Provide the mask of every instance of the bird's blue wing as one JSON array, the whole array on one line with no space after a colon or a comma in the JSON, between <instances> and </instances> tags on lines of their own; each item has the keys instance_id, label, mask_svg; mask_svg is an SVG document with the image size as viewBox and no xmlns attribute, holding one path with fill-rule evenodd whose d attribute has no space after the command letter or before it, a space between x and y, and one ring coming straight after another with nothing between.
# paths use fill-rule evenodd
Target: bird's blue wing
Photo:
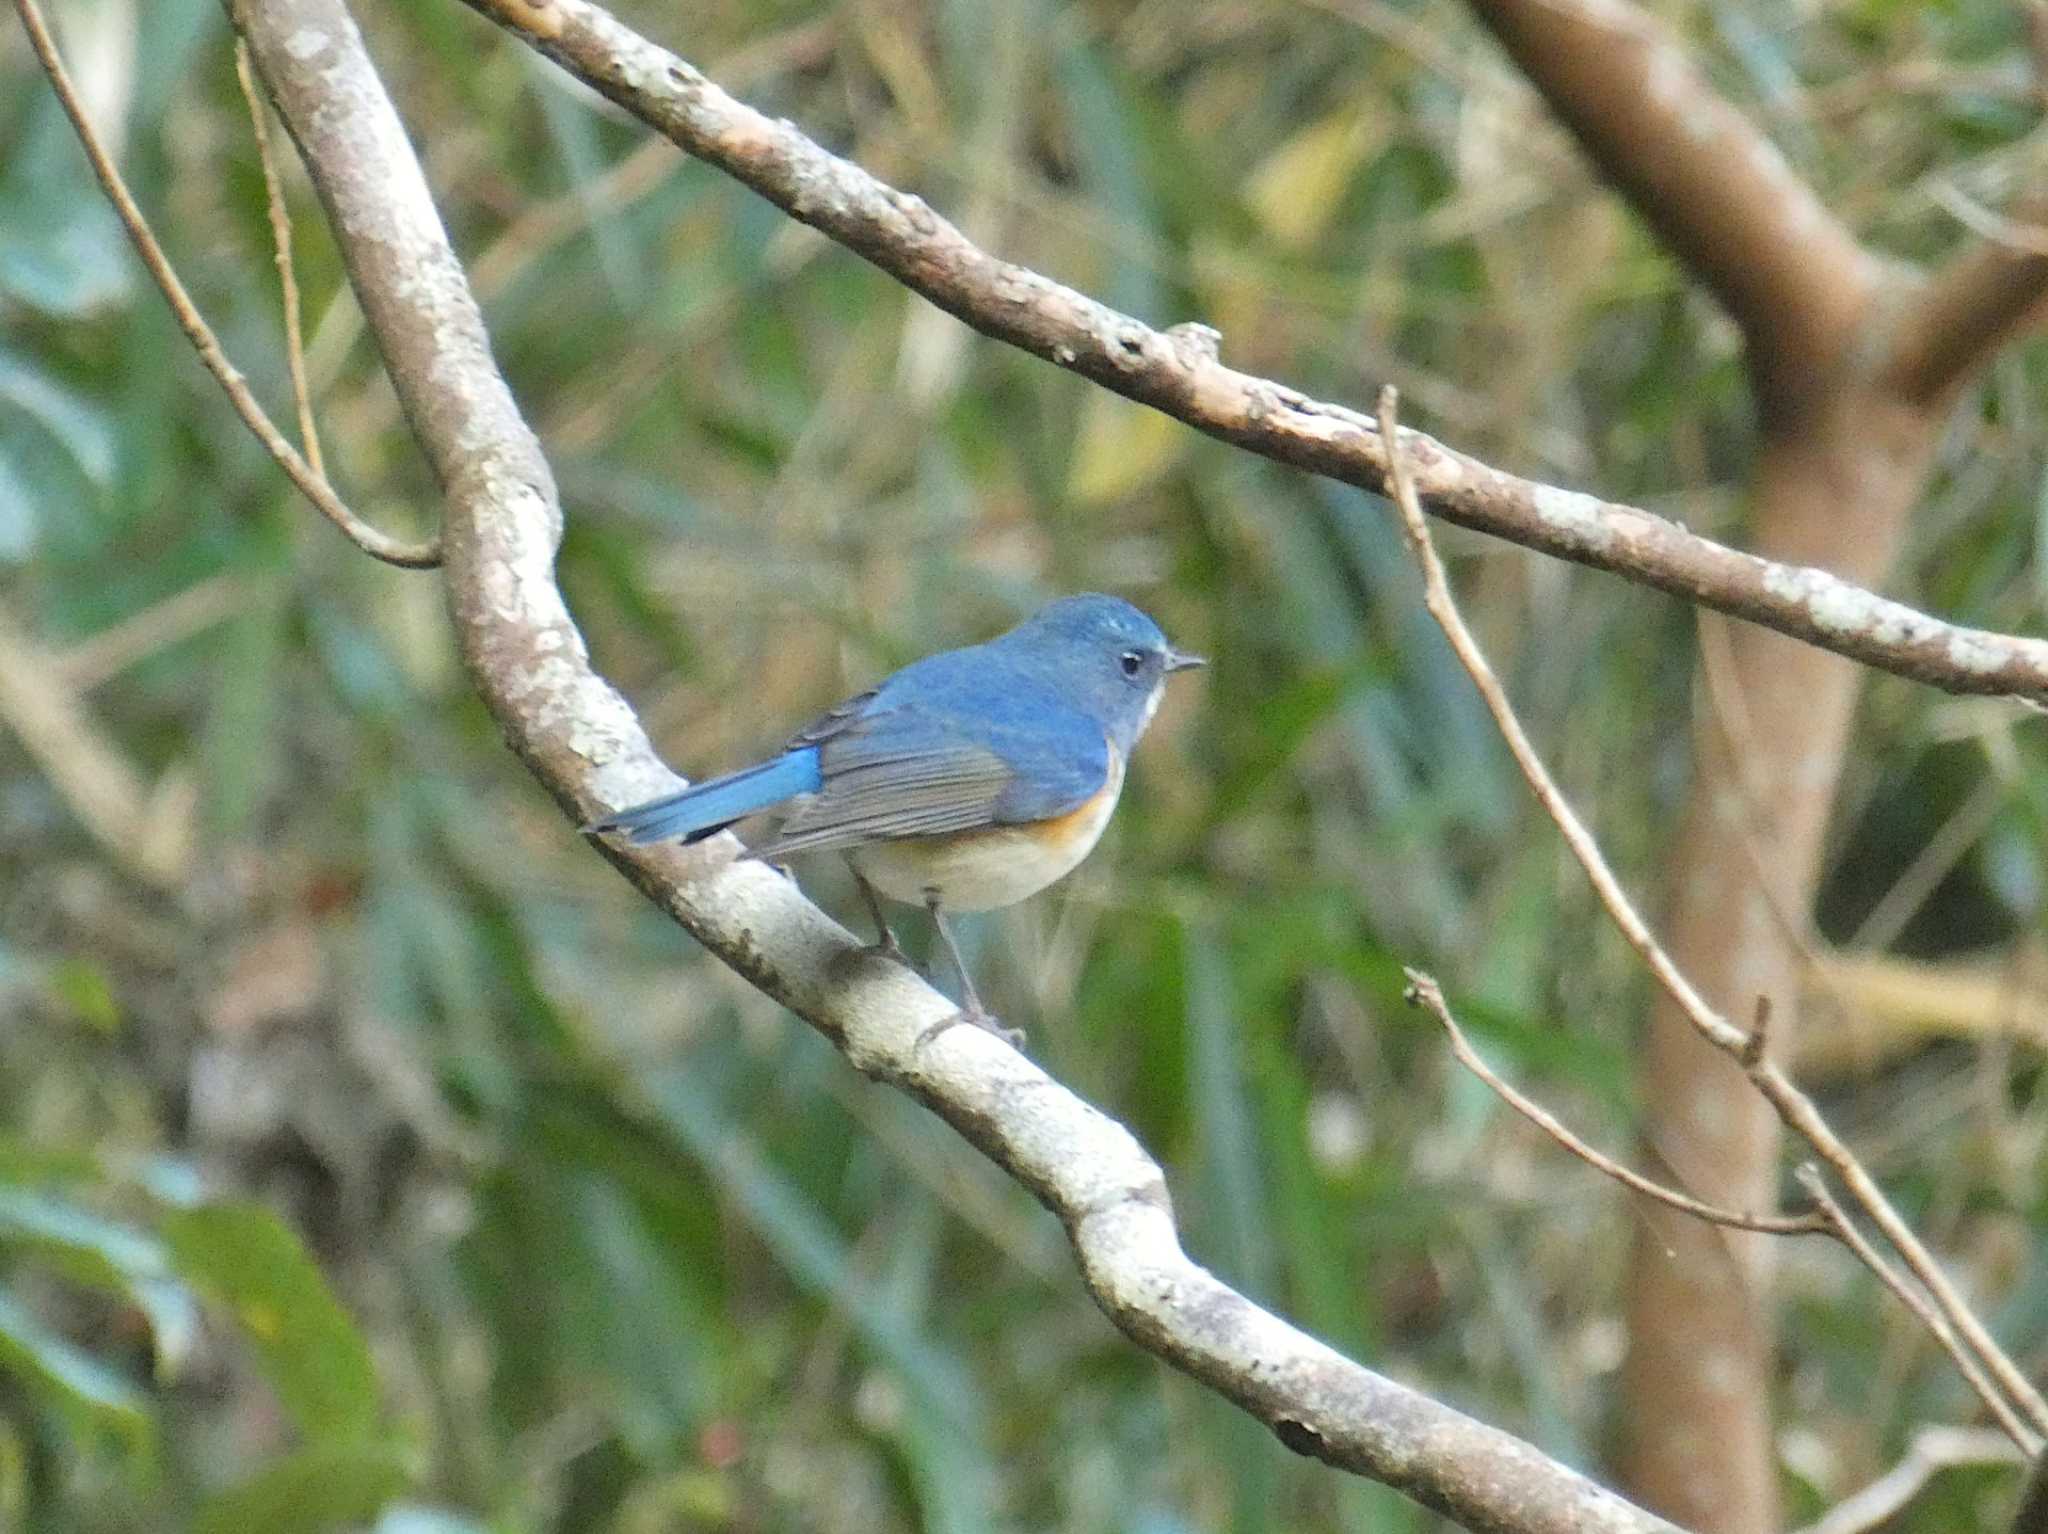
<instances>
[{"instance_id":1,"label":"bird's blue wing","mask_svg":"<svg viewBox=\"0 0 2048 1534\"><path fill-rule=\"evenodd\" d=\"M958 689L942 674L908 690L885 686L872 700L816 735L821 784L771 838L751 850L762 857L853 846L876 840L942 834L1048 819L1070 812L1101 791L1111 776L1109 745L1100 725L1048 696L1000 690L991 698L986 678L968 677Z\"/></svg>"}]
</instances>

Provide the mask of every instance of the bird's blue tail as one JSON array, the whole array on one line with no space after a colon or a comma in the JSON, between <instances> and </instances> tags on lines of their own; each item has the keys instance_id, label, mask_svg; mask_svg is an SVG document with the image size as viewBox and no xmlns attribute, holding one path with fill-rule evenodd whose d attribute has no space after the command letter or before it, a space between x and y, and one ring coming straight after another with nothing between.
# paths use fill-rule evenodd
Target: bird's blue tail
<instances>
[{"instance_id":1,"label":"bird's blue tail","mask_svg":"<svg viewBox=\"0 0 2048 1534\"><path fill-rule=\"evenodd\" d=\"M677 793L617 812L584 827L592 833L622 833L637 846L678 836L690 843L708 837L743 817L821 787L817 748L806 747L685 789Z\"/></svg>"}]
</instances>

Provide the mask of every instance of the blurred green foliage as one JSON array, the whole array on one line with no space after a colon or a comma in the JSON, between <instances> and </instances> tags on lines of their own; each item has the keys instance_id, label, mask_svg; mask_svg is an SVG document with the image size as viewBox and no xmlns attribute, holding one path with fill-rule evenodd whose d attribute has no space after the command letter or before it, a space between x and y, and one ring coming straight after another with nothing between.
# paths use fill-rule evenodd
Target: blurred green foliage
<instances>
[{"instance_id":1,"label":"blurred green foliage","mask_svg":"<svg viewBox=\"0 0 2048 1534\"><path fill-rule=\"evenodd\" d=\"M853 1076L823 1043L706 959L593 857L512 760L463 681L434 577L372 565L295 500L208 382L125 247L14 27L0 33L0 662L81 722L78 738L0 718L0 1525L48 1532L372 1528L381 1534L732 1529L1393 1530L1426 1526L1400 1498L1293 1458L1260 1428L1127 1345L1088 1303L1050 1218L916 1107ZM976 972L1049 1069L1130 1124L1164 1163L1197 1258L1344 1349L1592 1468L1605 1440L1628 1209L1502 1110L1398 1000L1403 962L1440 971L1489 1055L1600 1143L1626 1145L1641 979L1530 806L1370 498L1271 469L976 338L706 169L683 162L453 3L359 6L570 508L560 576L597 656L683 771L719 769L909 657L985 635L1057 591L1122 590L1216 665L1168 701L1105 846L1060 892L970 926ZM1752 429L1730 330L1602 190L1467 16L1450 2L638 4L623 13L755 102L929 199L987 244L1157 322L1213 322L1234 364L1355 402L1396 381L1409 419L1510 468L1648 505L1735 539ZM1799 9L1726 1L1668 8L1709 71L1857 228L1899 255L1933 260L1966 239L1928 191L1938 178L1991 205L2028 180L2037 102L2015 13L1988 0ZM1446 536L1476 623L1532 728L1636 889L1653 891L1685 775L1695 616L1680 604L1476 539ZM1821 922L1846 939L1964 806L1975 832L1887 938L1922 956L2025 953L2039 926L2048 771L2037 728L1883 679L1869 689ZM205 0L103 0L57 7L79 77L183 275L262 395L288 415L263 189L218 7ZM2038 1058L1933 1041L1831 1089L1831 1104L1902 1200L1975 1277L2022 1358L2048 1339ZM1889 1463L1915 1425L1971 1409L1938 1354L1839 1252L1785 1246L1784 1460L1795 1511L1810 1514ZM2043 356L2005 357L1959 418L1895 591L1964 622L2030 629L2044 588ZM291 174L310 357L331 469L360 512L408 536L432 526L436 504L297 174ZM1900 1527L1998 1527L2011 1476L1952 1474ZM821 866L808 886L850 916L841 876Z\"/></svg>"}]
</instances>

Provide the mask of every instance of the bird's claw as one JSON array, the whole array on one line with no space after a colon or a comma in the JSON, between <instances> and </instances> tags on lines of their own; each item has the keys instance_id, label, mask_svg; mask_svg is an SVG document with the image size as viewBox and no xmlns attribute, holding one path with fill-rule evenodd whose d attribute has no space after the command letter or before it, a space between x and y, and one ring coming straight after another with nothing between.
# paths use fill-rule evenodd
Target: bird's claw
<instances>
[{"instance_id":1,"label":"bird's claw","mask_svg":"<svg viewBox=\"0 0 2048 1534\"><path fill-rule=\"evenodd\" d=\"M862 951L866 954L893 961L917 973L924 973L902 947L893 932L885 930L883 937L865 946Z\"/></svg>"},{"instance_id":2,"label":"bird's claw","mask_svg":"<svg viewBox=\"0 0 2048 1534\"><path fill-rule=\"evenodd\" d=\"M980 1028L1014 1049L1022 1050L1026 1040L1025 1030L1006 1028L997 1017L976 1004L961 1008L936 1021L921 1032L914 1044L915 1049L921 1050L941 1034L958 1025L967 1024Z\"/></svg>"}]
</instances>

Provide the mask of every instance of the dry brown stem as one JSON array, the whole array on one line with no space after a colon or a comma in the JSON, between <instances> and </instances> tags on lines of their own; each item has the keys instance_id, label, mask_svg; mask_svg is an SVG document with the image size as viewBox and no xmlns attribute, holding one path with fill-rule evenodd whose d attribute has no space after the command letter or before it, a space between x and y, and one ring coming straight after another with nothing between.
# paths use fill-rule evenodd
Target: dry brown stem
<instances>
[{"instance_id":1,"label":"dry brown stem","mask_svg":"<svg viewBox=\"0 0 2048 1534\"><path fill-rule=\"evenodd\" d=\"M409 568L433 567L440 559L438 539L416 544L395 539L363 521L344 503L328 481L280 433L226 355L167 258L86 113L35 0L15 0L33 48L79 138L97 179L121 220L143 264L169 304L179 324L241 418L304 496L360 549L381 561Z\"/></svg>"},{"instance_id":2,"label":"dry brown stem","mask_svg":"<svg viewBox=\"0 0 2048 1534\"><path fill-rule=\"evenodd\" d=\"M1646 1197L1711 1224L1763 1234L1836 1234L1833 1224L1819 1213L1784 1215L1754 1214L1713 1205L1650 1179L1592 1147L1563 1124L1561 1120L1503 1079L1471 1045L1443 996L1439 982L1423 972L1410 968L1403 970L1409 984L1407 999L1429 1013L1445 1030L1456 1058L1510 1107L1571 1154L1613 1180Z\"/></svg>"},{"instance_id":3,"label":"dry brown stem","mask_svg":"<svg viewBox=\"0 0 2048 1534\"><path fill-rule=\"evenodd\" d=\"M1394 390L1382 391L1379 419L1383 438L1391 444L1393 497L1406 538L1423 574L1425 604L1473 681L1531 789L1586 872L1605 910L1656 980L1701 1037L1736 1063L1786 1126L1803 1139L1837 1176L1856 1205L1872 1220L1933 1298L1933 1308L1983 1367L1965 1370L1973 1385L1986 1376L1996 1382L1994 1411L2026 1433L2005 1402L2010 1401L2032 1427L2028 1438L2018 1440L2031 1451L2032 1434L2048 1433L2048 1404L2006 1354L1857 1157L1833 1131L1812 1101L1785 1075L1758 1043L1762 1029L1740 1030L1706 1003L1655 937L1616 878L1597 843L1543 765L1489 664L1461 617L1405 465L1405 441L1396 420Z\"/></svg>"}]
</instances>

